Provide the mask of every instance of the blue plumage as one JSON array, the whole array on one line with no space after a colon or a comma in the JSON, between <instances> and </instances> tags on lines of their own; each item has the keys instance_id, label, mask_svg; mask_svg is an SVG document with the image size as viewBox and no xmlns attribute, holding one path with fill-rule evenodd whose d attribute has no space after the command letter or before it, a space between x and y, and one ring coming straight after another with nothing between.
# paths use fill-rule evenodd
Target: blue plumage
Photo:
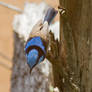
<instances>
[{"instance_id":1,"label":"blue plumage","mask_svg":"<svg viewBox=\"0 0 92 92\"><path fill-rule=\"evenodd\" d=\"M47 41L48 43L48 36L49 38L48 33L48 24L50 24L52 20L53 20L57 13L57 12L54 8L50 8L49 10L48 8L48 11L44 19L45 24L42 24L42 22L40 20L33 28L30 36L33 38L29 38L25 46L25 50L27 61L28 64L31 70L34 68L32 67L36 67L35 66L43 61L45 57L46 53L46 50L48 45ZM46 21L48 22L45 22ZM42 40L43 39L45 40Z\"/></svg>"},{"instance_id":2,"label":"blue plumage","mask_svg":"<svg viewBox=\"0 0 92 92\"><path fill-rule=\"evenodd\" d=\"M34 37L30 39L29 39L26 44L25 46L25 50L28 66L29 64L30 69L34 69L32 68L34 67L39 63L40 63L44 60L46 52L45 47L41 38L39 37Z\"/></svg>"},{"instance_id":3,"label":"blue plumage","mask_svg":"<svg viewBox=\"0 0 92 92\"><path fill-rule=\"evenodd\" d=\"M25 51L28 47L33 46L37 46L41 48L44 52L45 53L46 53L45 46L43 44L41 37L37 36L38 37L33 37L32 39L28 41L25 47Z\"/></svg>"},{"instance_id":4,"label":"blue plumage","mask_svg":"<svg viewBox=\"0 0 92 92\"><path fill-rule=\"evenodd\" d=\"M32 69L33 67L36 63L38 56L38 51L36 49L32 49L27 56L27 62L30 68Z\"/></svg>"}]
</instances>

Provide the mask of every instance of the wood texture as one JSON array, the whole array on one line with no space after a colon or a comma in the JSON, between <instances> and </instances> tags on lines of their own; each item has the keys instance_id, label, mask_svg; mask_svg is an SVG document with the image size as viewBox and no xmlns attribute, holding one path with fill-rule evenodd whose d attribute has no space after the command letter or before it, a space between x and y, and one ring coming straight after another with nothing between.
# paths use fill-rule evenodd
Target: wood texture
<instances>
[{"instance_id":1,"label":"wood texture","mask_svg":"<svg viewBox=\"0 0 92 92\"><path fill-rule=\"evenodd\" d=\"M56 67L53 68L54 72L54 81L55 83L59 88L62 92L92 92L92 77L91 79L92 73L92 25L92 1L90 0L60 0L60 6L65 8L66 10L66 11L62 16L60 13L61 30L60 34L61 38L61 42L63 42L61 46L61 48L60 57L61 57L60 61L56 60L57 64L58 65L52 65ZM66 62L66 67L64 68L59 64L63 62L62 61ZM62 57L63 53L62 50L63 48L65 53L65 55L63 59ZM64 47L62 47L63 46L64 44ZM61 71L63 70L64 72ZM65 72L64 70L65 68ZM66 72L66 76L65 74ZM61 67L58 67L59 66Z\"/></svg>"}]
</instances>

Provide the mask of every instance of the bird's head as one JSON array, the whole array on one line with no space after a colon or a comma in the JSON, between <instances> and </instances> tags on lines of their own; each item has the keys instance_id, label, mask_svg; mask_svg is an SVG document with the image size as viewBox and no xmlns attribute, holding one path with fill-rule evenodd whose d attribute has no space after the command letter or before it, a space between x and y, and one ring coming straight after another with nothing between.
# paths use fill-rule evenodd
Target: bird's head
<instances>
[{"instance_id":1,"label":"bird's head","mask_svg":"<svg viewBox=\"0 0 92 92\"><path fill-rule=\"evenodd\" d=\"M37 63L38 55L38 51L36 49L32 49L28 54L26 57L27 57L27 62L31 70Z\"/></svg>"},{"instance_id":2,"label":"bird's head","mask_svg":"<svg viewBox=\"0 0 92 92\"><path fill-rule=\"evenodd\" d=\"M42 62L44 59L44 55L39 56L39 54L38 50L34 49L33 49L29 51L28 55L26 55L27 59L27 63L29 66L31 71L37 64L38 64Z\"/></svg>"}]
</instances>

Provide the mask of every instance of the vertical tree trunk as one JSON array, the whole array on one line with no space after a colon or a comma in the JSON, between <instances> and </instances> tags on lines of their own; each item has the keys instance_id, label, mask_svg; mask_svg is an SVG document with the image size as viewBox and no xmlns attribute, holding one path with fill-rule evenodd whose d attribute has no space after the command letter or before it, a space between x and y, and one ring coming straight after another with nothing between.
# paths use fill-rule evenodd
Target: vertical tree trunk
<instances>
[{"instance_id":1,"label":"vertical tree trunk","mask_svg":"<svg viewBox=\"0 0 92 92\"><path fill-rule=\"evenodd\" d=\"M61 53L63 53L62 50L63 48L65 55L63 59L62 56L64 54L60 54L61 56L61 60L60 58L59 62L57 60L57 63L59 63L65 62L66 63L66 67L61 67L63 66L59 64L55 65L53 64L54 77L55 85L59 87L60 91L61 92L92 92L92 77L91 79L92 73L92 0L60 0L60 7L64 7L66 9L66 13L62 15L60 13L61 31L61 42L63 42L61 46ZM64 48L62 47L63 45L64 43ZM63 71L65 72L62 72Z\"/></svg>"}]
</instances>

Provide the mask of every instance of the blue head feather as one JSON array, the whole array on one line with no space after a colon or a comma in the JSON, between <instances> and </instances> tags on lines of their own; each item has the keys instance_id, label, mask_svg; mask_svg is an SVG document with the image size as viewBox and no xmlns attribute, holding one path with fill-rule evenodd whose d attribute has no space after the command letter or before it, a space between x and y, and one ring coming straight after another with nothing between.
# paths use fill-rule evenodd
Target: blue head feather
<instances>
[{"instance_id":1,"label":"blue head feather","mask_svg":"<svg viewBox=\"0 0 92 92\"><path fill-rule=\"evenodd\" d=\"M44 56L41 56L39 60L39 64L40 63L44 60Z\"/></svg>"},{"instance_id":2,"label":"blue head feather","mask_svg":"<svg viewBox=\"0 0 92 92\"><path fill-rule=\"evenodd\" d=\"M36 63L37 61L38 55L38 51L36 49L32 49L34 50L31 50L27 56L27 62L30 68L32 69Z\"/></svg>"},{"instance_id":3,"label":"blue head feather","mask_svg":"<svg viewBox=\"0 0 92 92\"><path fill-rule=\"evenodd\" d=\"M43 44L43 43L40 37L35 37L31 39L26 43L25 49L24 49L26 53L27 62L31 70L32 70L32 69L36 64L40 63L44 60L46 52L45 47ZM41 55L41 54L37 48L34 47L36 46L42 51L43 51L44 54ZM31 48L28 52L27 50L29 49L27 48Z\"/></svg>"},{"instance_id":4,"label":"blue head feather","mask_svg":"<svg viewBox=\"0 0 92 92\"><path fill-rule=\"evenodd\" d=\"M38 36L39 37L35 37L28 41L25 47L25 51L28 47L33 46L37 46L41 48L46 55L45 46L44 47L43 43L40 37Z\"/></svg>"}]
</instances>

